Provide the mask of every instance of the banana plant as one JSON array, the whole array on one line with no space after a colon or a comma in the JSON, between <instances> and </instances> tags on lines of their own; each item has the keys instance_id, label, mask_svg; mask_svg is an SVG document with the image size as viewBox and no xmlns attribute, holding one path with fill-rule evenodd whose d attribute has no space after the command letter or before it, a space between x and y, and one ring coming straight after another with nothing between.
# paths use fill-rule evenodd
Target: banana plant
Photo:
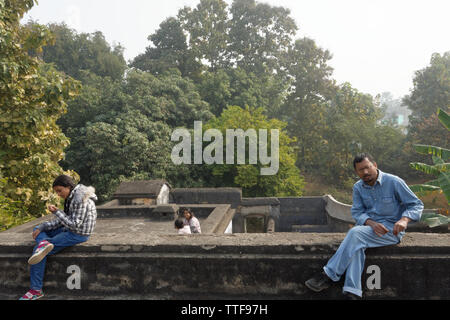
<instances>
[{"instance_id":1,"label":"banana plant","mask_svg":"<svg viewBox=\"0 0 450 320\"><path fill-rule=\"evenodd\" d=\"M414 192L421 194L436 191L443 192L449 204L450 204L450 163L448 163L450 156L450 150L441 147L417 144L413 146L418 153L432 156L433 165L430 165L418 162L410 163L410 166L415 169L431 175L435 175L437 178L423 184L411 185L410 189ZM430 227L435 227L441 225L449 224L449 217L440 214L432 213L423 213L420 221L423 222ZM438 109L438 117L441 123L445 126L447 130L450 130L450 116L444 110Z\"/></svg>"}]
</instances>

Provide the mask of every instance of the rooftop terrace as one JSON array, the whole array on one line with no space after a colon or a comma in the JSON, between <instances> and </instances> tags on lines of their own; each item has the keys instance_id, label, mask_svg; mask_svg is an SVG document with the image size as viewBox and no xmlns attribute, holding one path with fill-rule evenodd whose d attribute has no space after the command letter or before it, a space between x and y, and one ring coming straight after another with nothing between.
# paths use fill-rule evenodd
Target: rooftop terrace
<instances>
[{"instance_id":1,"label":"rooftop terrace","mask_svg":"<svg viewBox=\"0 0 450 320\"><path fill-rule=\"evenodd\" d=\"M312 293L304 285L304 281L322 267L335 251L353 222L348 215L349 206L335 201L331 196L292 198L242 198L239 190L205 190L173 189L170 195L171 203L156 205L120 205L117 199L98 207L99 216L95 232L88 242L66 249L48 259L44 286L47 299L341 299L342 282L323 293ZM364 297L368 299L450 299L450 236L447 226L434 233L418 224L412 226L400 245L367 250L366 268L372 265L379 266L381 274L381 288L372 290L364 286ZM28 258L34 244L31 234L33 226L51 217L47 216L18 227L0 233L0 299L17 299L29 286ZM179 208L186 206L192 208L202 224L202 234L176 235L173 223ZM69 277L68 268L74 265L80 268L81 289L68 289L67 282ZM260 233L245 233L250 217L260 217L264 223ZM362 279L365 285L370 273L365 272ZM232 226L233 233L223 234Z\"/></svg>"}]
</instances>

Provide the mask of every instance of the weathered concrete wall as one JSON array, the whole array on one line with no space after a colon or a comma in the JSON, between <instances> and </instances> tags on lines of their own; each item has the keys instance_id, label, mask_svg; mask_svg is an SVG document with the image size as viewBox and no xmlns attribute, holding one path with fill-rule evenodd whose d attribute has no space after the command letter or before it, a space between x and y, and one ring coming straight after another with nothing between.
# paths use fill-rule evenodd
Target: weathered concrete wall
<instances>
[{"instance_id":1,"label":"weathered concrete wall","mask_svg":"<svg viewBox=\"0 0 450 320\"><path fill-rule=\"evenodd\" d=\"M330 195L326 195L322 197L326 203L326 208L327 223L329 227L329 232L346 232L355 224L355 220L353 218L351 214L351 205L344 204L336 200ZM444 225L436 227L430 228L425 224L421 222L409 222L407 232L438 233L449 233L449 225ZM435 212L438 210L432 209L425 209L423 213L430 212Z\"/></svg>"},{"instance_id":2,"label":"weathered concrete wall","mask_svg":"<svg viewBox=\"0 0 450 320\"><path fill-rule=\"evenodd\" d=\"M351 205L345 204L340 202L336 200L330 195L324 195L323 198L326 204L325 208L326 212L327 223L329 227L330 232L346 232L355 224L355 220L353 218L351 214Z\"/></svg>"},{"instance_id":3,"label":"weathered concrete wall","mask_svg":"<svg viewBox=\"0 0 450 320\"><path fill-rule=\"evenodd\" d=\"M171 199L171 203L175 203L181 206L184 204L230 204L233 209L237 207L240 204L242 196L242 192L240 188L177 188L172 190L170 195Z\"/></svg>"},{"instance_id":4,"label":"weathered concrete wall","mask_svg":"<svg viewBox=\"0 0 450 320\"><path fill-rule=\"evenodd\" d=\"M171 204L173 205L119 205L115 202L118 200L114 200L107 203L102 206L97 207L97 211L98 217L102 218L137 217L145 217L154 220L159 220L174 221L177 215L178 206Z\"/></svg>"},{"instance_id":5,"label":"weathered concrete wall","mask_svg":"<svg viewBox=\"0 0 450 320\"><path fill-rule=\"evenodd\" d=\"M327 224L327 218L325 210L326 203L322 197L287 197L283 198L278 198L280 202L280 217L278 231L283 232L292 232L292 225L323 225Z\"/></svg>"},{"instance_id":6,"label":"weathered concrete wall","mask_svg":"<svg viewBox=\"0 0 450 320\"><path fill-rule=\"evenodd\" d=\"M275 197L256 197L252 198L242 198L241 204L238 208L233 221L233 233L241 233L246 231L245 225L247 217L258 216L263 217L264 221L263 232L274 232L278 231L279 226L280 212L280 201Z\"/></svg>"},{"instance_id":7,"label":"weathered concrete wall","mask_svg":"<svg viewBox=\"0 0 450 320\"><path fill-rule=\"evenodd\" d=\"M48 259L45 281L46 296L63 298L67 296L83 298L96 297L111 298L148 297L162 299L341 299L342 281L323 293L311 293L304 285L305 281L322 267L335 251L344 237L343 233L314 234L288 233L216 235L210 234L178 236L174 235L134 234L129 235L108 233L95 235L87 243L70 248ZM400 245L367 250L366 266L375 265L380 268L381 289L369 290L365 284L370 274L363 273L364 297L370 299L450 299L450 234L431 234L411 233L406 235ZM29 285L27 259L31 251L32 241L24 241L23 234L13 233L6 234L0 233L0 297L16 299L26 291ZM76 264L81 270L81 289L68 290L66 281L70 277L66 268Z\"/></svg>"},{"instance_id":8,"label":"weathered concrete wall","mask_svg":"<svg viewBox=\"0 0 450 320\"><path fill-rule=\"evenodd\" d=\"M119 205L116 199L97 208L98 217L102 219L128 219L141 218L146 219L142 223L147 225L147 231L152 232L156 231L151 227L157 222L161 222L157 230L166 230L168 233L173 227L174 220L179 217L179 209L186 207L191 209L194 214L201 222L202 233L224 233L230 222L234 218L235 211L229 204L186 204L179 206L175 204L155 205L150 206L146 205L133 205L127 206ZM165 222L165 225L161 224Z\"/></svg>"},{"instance_id":9,"label":"weathered concrete wall","mask_svg":"<svg viewBox=\"0 0 450 320\"><path fill-rule=\"evenodd\" d=\"M235 210L230 208L230 205L216 205L213 209L213 211L209 214L207 219L203 222L201 227L202 229L202 233L210 233L223 234L227 228L230 222L234 218ZM196 206L191 206L192 210L197 212Z\"/></svg>"}]
</instances>

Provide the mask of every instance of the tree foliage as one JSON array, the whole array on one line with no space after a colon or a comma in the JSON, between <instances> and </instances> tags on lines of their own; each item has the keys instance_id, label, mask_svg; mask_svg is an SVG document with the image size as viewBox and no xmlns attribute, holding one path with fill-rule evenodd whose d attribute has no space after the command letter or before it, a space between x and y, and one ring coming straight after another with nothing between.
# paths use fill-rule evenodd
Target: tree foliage
<instances>
[{"instance_id":1,"label":"tree foliage","mask_svg":"<svg viewBox=\"0 0 450 320\"><path fill-rule=\"evenodd\" d=\"M309 38L294 39L298 28L288 9L251 0L234 0L228 4L222 0L202 0L194 7L183 7L177 14L162 21L157 30L147 37L151 44L126 67L121 46L109 46L102 33L80 34L63 24L52 24L48 26L54 37L41 45L43 51L28 45L26 50L36 58L40 57L55 67L41 67L41 74L57 69L80 80L83 85L80 95L68 104L68 112L56 122L71 141L61 165L65 168L77 170L83 182L92 184L98 189L101 200L107 200L119 182L126 179L165 178L174 186L242 186L246 195L300 195L303 189L302 173L327 179L334 185L351 186L355 177L351 162L356 152L367 151L374 155L380 168L395 174L404 174L409 162L407 150L427 136L434 145L448 145L448 135L444 136L436 129L437 117L430 111L438 105L444 109L448 107L448 53L433 55L430 66L417 72L412 93L403 100L413 112L407 137L394 120L386 121L380 98L360 92L349 83L337 84L332 75L334 70L328 65L333 55ZM177 127L192 129L195 120L210 121L208 126L219 128L280 128L283 134L282 170L273 177L257 176L258 168L252 165L218 166L173 165L170 161L170 133ZM40 34L41 26L29 22L25 32Z\"/></svg>"},{"instance_id":2,"label":"tree foliage","mask_svg":"<svg viewBox=\"0 0 450 320\"><path fill-rule=\"evenodd\" d=\"M304 186L304 181L299 169L295 165L296 157L292 145L295 140L289 137L285 131L286 123L276 119L270 119L269 121L263 113L263 109L250 108L248 107L244 109L238 106L229 106L220 116L208 122L204 129L218 129L226 138L226 129L241 129L246 132L249 129L253 129L257 132L261 129L267 130L268 134L268 141L271 141L270 133L272 129L279 129L279 169L277 173L273 175L260 175L262 165L260 161L256 164L250 164L249 157L249 151L246 152L244 164L211 164L214 183L219 186L241 187L245 196L301 196ZM246 146L245 150L249 150L249 146L250 142L246 140ZM275 151L269 148L268 154ZM222 154L226 155L226 146ZM257 148L262 148L260 143Z\"/></svg>"},{"instance_id":3,"label":"tree foliage","mask_svg":"<svg viewBox=\"0 0 450 320\"><path fill-rule=\"evenodd\" d=\"M130 71L124 80L114 80L86 73L83 79L84 85L79 96L70 103L69 112L60 119L60 124L71 141L63 166L79 171L83 182L95 185L102 202L111 196L118 184L123 180L164 178L173 181L172 176L185 177L190 174L186 167L177 173L175 165L170 161L171 146L170 137L173 128L181 126L193 127L195 120L209 120L212 116L208 109L208 104L201 100L192 81L182 78L179 72L169 72L157 77L146 72Z\"/></svg>"},{"instance_id":4,"label":"tree foliage","mask_svg":"<svg viewBox=\"0 0 450 320\"><path fill-rule=\"evenodd\" d=\"M417 125L434 114L439 107L444 111L448 113L450 106L450 52L445 52L444 54L434 53L431 58L429 65L423 69L416 71L413 81L414 87L410 95L404 97L403 101L412 112L410 119L411 124L409 128L411 132L415 131Z\"/></svg>"},{"instance_id":5,"label":"tree foliage","mask_svg":"<svg viewBox=\"0 0 450 320\"><path fill-rule=\"evenodd\" d=\"M175 18L171 17L163 21L156 32L148 37L153 44L146 48L146 52L135 57L129 66L140 70L149 72L155 75L160 75L169 70L174 68L179 70L184 77L188 76L193 79L198 78L203 68L201 63L196 60L192 51L188 49L187 38L179 20Z\"/></svg>"},{"instance_id":6,"label":"tree foliage","mask_svg":"<svg viewBox=\"0 0 450 320\"><path fill-rule=\"evenodd\" d=\"M444 193L447 200L447 205L450 205L450 163L447 162L450 160L450 150L440 147L429 145L414 145L416 151L419 153L432 156L433 165L429 165L422 163L415 162L410 164L411 167L427 174L437 176L437 178L424 184L416 185L412 185L411 188L414 192L422 193L434 192L438 191ZM421 221L425 222L431 227L443 224L448 224L449 218L438 214L429 214L422 217ZM450 131L450 116L444 111L438 108L438 118L447 130Z\"/></svg>"},{"instance_id":7,"label":"tree foliage","mask_svg":"<svg viewBox=\"0 0 450 320\"><path fill-rule=\"evenodd\" d=\"M37 58L30 55L31 51L40 52L44 46L53 41L47 28L39 25L34 25L30 28L25 28L20 25L19 20L27 10L33 6L34 1L16 1L0 0L0 148L0 173L6 180L2 189L4 196L19 204L21 210L35 216L44 215L45 201L52 197L51 184L55 176L63 172L57 163L64 157L64 148L70 143L56 124L57 119L66 111L66 102L75 95L79 87L78 83L56 71L53 67L45 65Z\"/></svg>"},{"instance_id":8,"label":"tree foliage","mask_svg":"<svg viewBox=\"0 0 450 320\"><path fill-rule=\"evenodd\" d=\"M297 28L287 9L258 3L253 0L235 0L230 8L223 0L202 0L195 8L185 7L179 11L177 17L171 17L165 20L157 31L147 38L153 42L145 52L134 59L130 66L158 75L172 68L178 68L182 74L200 84L199 89L203 99L209 102L215 115L219 116L226 106L233 105L259 107L264 108L270 117L279 113L289 85L289 80L286 75L285 53L288 49Z\"/></svg>"},{"instance_id":9,"label":"tree foliage","mask_svg":"<svg viewBox=\"0 0 450 320\"><path fill-rule=\"evenodd\" d=\"M404 165L407 169L407 164L411 162L426 162L430 160L428 156L415 153L414 144L422 144L447 147L450 143L450 131L443 131L436 113L438 108L448 113L450 109L450 51L443 54L434 53L431 57L429 65L415 72L413 80L413 87L410 94L404 97L403 102L411 111L409 118L408 132L403 150L403 158L406 160ZM426 176L418 174L420 171L413 171L409 174L415 174L423 180Z\"/></svg>"},{"instance_id":10,"label":"tree foliage","mask_svg":"<svg viewBox=\"0 0 450 320\"><path fill-rule=\"evenodd\" d=\"M83 70L88 70L93 73L103 77L107 76L113 79L121 79L127 66L123 54L124 48L120 45L111 47L106 40L102 32L98 31L91 33L78 33L74 30L70 28L64 23L59 24L52 23L47 26L53 37L53 41L45 44L42 48L42 52L39 54L44 61L48 63L53 63L57 69L76 79L80 79L82 74ZM26 26L32 29L36 23L30 20Z\"/></svg>"}]
</instances>

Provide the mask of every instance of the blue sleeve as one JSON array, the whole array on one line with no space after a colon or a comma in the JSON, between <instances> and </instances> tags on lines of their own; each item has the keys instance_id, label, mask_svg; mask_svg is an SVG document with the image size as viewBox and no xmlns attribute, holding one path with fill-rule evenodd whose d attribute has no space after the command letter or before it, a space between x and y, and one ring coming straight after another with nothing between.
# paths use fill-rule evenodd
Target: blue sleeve
<instances>
[{"instance_id":1,"label":"blue sleeve","mask_svg":"<svg viewBox=\"0 0 450 320\"><path fill-rule=\"evenodd\" d=\"M424 207L423 203L411 190L408 186L402 179L398 178L395 184L395 194L397 198L407 209L402 213L402 217L407 217L414 221L419 221L421 217Z\"/></svg>"},{"instance_id":2,"label":"blue sleeve","mask_svg":"<svg viewBox=\"0 0 450 320\"><path fill-rule=\"evenodd\" d=\"M371 217L366 213L366 209L362 201L362 199L359 191L357 187L355 185L353 188L353 202L352 206L351 211L352 216L356 222L356 225L364 225L367 219Z\"/></svg>"}]
</instances>

